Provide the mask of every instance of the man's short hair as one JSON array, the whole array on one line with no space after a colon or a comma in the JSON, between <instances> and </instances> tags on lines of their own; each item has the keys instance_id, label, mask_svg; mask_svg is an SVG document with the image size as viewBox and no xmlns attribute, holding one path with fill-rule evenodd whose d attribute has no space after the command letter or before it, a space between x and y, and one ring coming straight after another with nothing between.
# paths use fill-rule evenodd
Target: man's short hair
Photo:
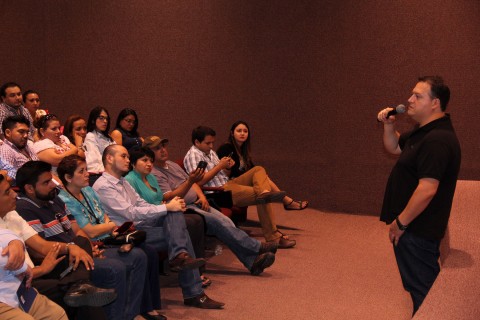
<instances>
[{"instance_id":1,"label":"man's short hair","mask_svg":"<svg viewBox=\"0 0 480 320\"><path fill-rule=\"evenodd\" d=\"M205 138L207 136L216 136L216 133L212 128L204 126L199 126L192 130L192 144L195 144L195 140L197 140L201 143Z\"/></svg>"},{"instance_id":2,"label":"man's short hair","mask_svg":"<svg viewBox=\"0 0 480 320\"><path fill-rule=\"evenodd\" d=\"M52 165L43 161L27 161L23 166L18 169L16 176L16 185L20 190L20 192L25 193L25 185L29 184L34 186L38 181L40 175L46 172L51 172L52 168Z\"/></svg>"},{"instance_id":3,"label":"man's short hair","mask_svg":"<svg viewBox=\"0 0 480 320\"><path fill-rule=\"evenodd\" d=\"M116 148L120 145L113 144L108 146L104 149L104 151L102 155L102 162L104 166L105 167L107 163L106 160L106 159L108 155L112 155L112 156L116 154Z\"/></svg>"},{"instance_id":4,"label":"man's short hair","mask_svg":"<svg viewBox=\"0 0 480 320\"><path fill-rule=\"evenodd\" d=\"M6 97L6 89L10 88L17 87L21 89L20 85L14 82L8 82L4 84L0 87L0 94L2 97Z\"/></svg>"},{"instance_id":5,"label":"man's short hair","mask_svg":"<svg viewBox=\"0 0 480 320\"><path fill-rule=\"evenodd\" d=\"M446 110L448 103L450 99L450 90L448 86L444 82L443 78L439 76L423 76L418 79L419 82L424 82L428 83L431 87L430 94L431 98L438 98L440 101L441 110L444 111Z\"/></svg>"},{"instance_id":6,"label":"man's short hair","mask_svg":"<svg viewBox=\"0 0 480 320\"><path fill-rule=\"evenodd\" d=\"M11 130L15 127L17 123L21 123L27 125L27 127L30 127L30 122L25 116L21 115L13 115L15 116L10 116L4 119L2 123L2 131L5 132L7 128L8 129Z\"/></svg>"}]
</instances>

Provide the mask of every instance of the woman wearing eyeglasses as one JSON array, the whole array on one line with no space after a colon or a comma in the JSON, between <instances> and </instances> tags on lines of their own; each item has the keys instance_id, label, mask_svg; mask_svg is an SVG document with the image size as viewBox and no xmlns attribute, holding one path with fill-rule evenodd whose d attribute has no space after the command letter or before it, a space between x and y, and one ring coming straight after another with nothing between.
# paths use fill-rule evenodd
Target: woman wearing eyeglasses
<instances>
[{"instance_id":1,"label":"woman wearing eyeglasses","mask_svg":"<svg viewBox=\"0 0 480 320\"><path fill-rule=\"evenodd\" d=\"M57 167L61 160L65 157L73 154L77 154L78 150L76 146L70 142L70 140L65 136L61 134L60 127L60 120L53 114L49 114L39 118L35 125L37 129L40 140L34 143L33 148L39 159L52 165L52 170L55 175Z\"/></svg>"},{"instance_id":2,"label":"woman wearing eyeglasses","mask_svg":"<svg viewBox=\"0 0 480 320\"><path fill-rule=\"evenodd\" d=\"M90 186L100 177L104 170L102 159L104 149L108 146L116 143L109 134L110 124L110 117L107 109L100 106L97 106L90 112L87 124L87 134L83 146L87 165L87 169L90 174L89 182Z\"/></svg>"},{"instance_id":3,"label":"woman wearing eyeglasses","mask_svg":"<svg viewBox=\"0 0 480 320\"><path fill-rule=\"evenodd\" d=\"M135 111L129 108L124 108L119 114L117 118L115 129L111 132L111 136L116 143L125 147L129 151L134 147L141 147L143 142L143 138L139 134L137 130L138 128L138 117Z\"/></svg>"}]
</instances>

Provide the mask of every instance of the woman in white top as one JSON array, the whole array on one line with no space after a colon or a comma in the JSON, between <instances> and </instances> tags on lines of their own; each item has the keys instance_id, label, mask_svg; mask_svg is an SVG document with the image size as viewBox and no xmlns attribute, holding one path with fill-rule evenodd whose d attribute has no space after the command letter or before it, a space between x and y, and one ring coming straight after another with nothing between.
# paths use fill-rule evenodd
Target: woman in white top
<instances>
[{"instance_id":1,"label":"woman in white top","mask_svg":"<svg viewBox=\"0 0 480 320\"><path fill-rule=\"evenodd\" d=\"M61 160L66 156L74 154L77 154L78 151L76 146L72 144L68 138L61 134L60 127L60 122L54 114L49 114L39 118L36 124L36 126L40 140L33 144L33 149L37 154L39 159L52 165L53 172L56 176L56 169Z\"/></svg>"},{"instance_id":2,"label":"woman in white top","mask_svg":"<svg viewBox=\"0 0 480 320\"><path fill-rule=\"evenodd\" d=\"M108 145L115 144L115 141L109 136L110 122L110 117L108 111L104 108L100 106L97 106L90 112L87 124L87 134L83 146L87 166L87 170L90 174L89 183L91 187L93 184L104 171L104 167L102 161L103 152Z\"/></svg>"}]
</instances>

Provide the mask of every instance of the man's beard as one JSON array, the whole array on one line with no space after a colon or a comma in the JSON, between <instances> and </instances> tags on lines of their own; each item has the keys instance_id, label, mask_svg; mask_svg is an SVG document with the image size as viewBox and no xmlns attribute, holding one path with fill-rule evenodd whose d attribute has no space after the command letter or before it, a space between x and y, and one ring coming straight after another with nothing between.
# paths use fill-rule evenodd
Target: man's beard
<instances>
[{"instance_id":1,"label":"man's beard","mask_svg":"<svg viewBox=\"0 0 480 320\"><path fill-rule=\"evenodd\" d=\"M42 201L50 201L54 199L57 195L57 190L55 187L54 189L49 192L49 193L45 195L39 193L37 192L39 191L35 190L35 194L36 198Z\"/></svg>"}]
</instances>

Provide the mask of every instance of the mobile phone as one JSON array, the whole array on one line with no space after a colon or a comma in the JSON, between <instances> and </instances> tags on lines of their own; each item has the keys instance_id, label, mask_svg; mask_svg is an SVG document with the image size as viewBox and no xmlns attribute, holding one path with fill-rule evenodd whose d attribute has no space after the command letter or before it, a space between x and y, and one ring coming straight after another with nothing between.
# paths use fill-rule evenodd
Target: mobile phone
<instances>
[{"instance_id":1,"label":"mobile phone","mask_svg":"<svg viewBox=\"0 0 480 320\"><path fill-rule=\"evenodd\" d=\"M207 166L207 162L204 161L200 161L197 166L197 169L205 169Z\"/></svg>"},{"instance_id":2,"label":"mobile phone","mask_svg":"<svg viewBox=\"0 0 480 320\"><path fill-rule=\"evenodd\" d=\"M73 264L70 264L68 268L63 271L60 275L60 280L62 279L71 272L72 272L73 268Z\"/></svg>"},{"instance_id":3,"label":"mobile phone","mask_svg":"<svg viewBox=\"0 0 480 320\"><path fill-rule=\"evenodd\" d=\"M125 222L114 231L120 234L122 234L129 230L133 224L133 222L131 221L127 221Z\"/></svg>"}]
</instances>

